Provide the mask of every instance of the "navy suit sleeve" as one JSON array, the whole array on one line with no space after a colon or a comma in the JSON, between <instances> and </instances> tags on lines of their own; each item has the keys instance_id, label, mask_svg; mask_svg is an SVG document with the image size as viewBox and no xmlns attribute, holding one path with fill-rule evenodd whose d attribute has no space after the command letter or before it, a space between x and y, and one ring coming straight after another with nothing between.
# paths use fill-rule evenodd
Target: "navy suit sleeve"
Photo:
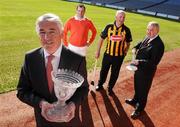
<instances>
[{"instance_id":1,"label":"navy suit sleeve","mask_svg":"<svg viewBox=\"0 0 180 127\"><path fill-rule=\"evenodd\" d=\"M142 42L138 42L138 44L137 45L132 48L135 48L137 51L139 49Z\"/></svg>"},{"instance_id":2,"label":"navy suit sleeve","mask_svg":"<svg viewBox=\"0 0 180 127\"><path fill-rule=\"evenodd\" d=\"M39 107L39 102L43 99L34 92L32 87L31 84L30 75L29 77L30 70L28 68L28 54L27 56L26 54L24 63L21 69L20 76L17 88L17 97L23 102L33 107Z\"/></svg>"}]
</instances>

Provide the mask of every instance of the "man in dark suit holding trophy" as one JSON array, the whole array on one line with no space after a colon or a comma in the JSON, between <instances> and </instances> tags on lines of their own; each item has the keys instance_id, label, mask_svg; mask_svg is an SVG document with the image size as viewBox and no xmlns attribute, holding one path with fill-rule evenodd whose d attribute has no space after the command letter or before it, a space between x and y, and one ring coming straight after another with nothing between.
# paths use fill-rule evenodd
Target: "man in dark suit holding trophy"
<instances>
[{"instance_id":1,"label":"man in dark suit holding trophy","mask_svg":"<svg viewBox=\"0 0 180 127\"><path fill-rule=\"evenodd\" d=\"M74 122L75 114L75 110L82 100L87 97L88 91L87 73L85 57L76 54L64 47L61 42L63 33L63 25L61 22L60 18L56 15L49 13L41 16L37 18L36 25L36 30L41 42L41 47L33 50L27 53L26 52L24 63L22 67L18 84L17 89L17 97L23 102L33 107L35 115L37 127L53 127L79 126L75 124L78 122ZM51 71L57 71L57 69L63 69L61 68L74 71L83 76L84 80L82 84L75 92L70 99L67 100L65 105L60 114L56 117L49 117L47 113L48 110L54 107L53 103L57 101L57 98L54 91L54 86L51 75ZM65 122L58 122L63 120Z\"/></svg>"},{"instance_id":2,"label":"man in dark suit holding trophy","mask_svg":"<svg viewBox=\"0 0 180 127\"><path fill-rule=\"evenodd\" d=\"M138 68L137 69L134 74L134 89L135 93L133 99L126 99L125 102L135 107L135 111L131 114L131 118L135 119L139 117L144 109L146 105L147 101L148 94L151 86L152 82L154 76L158 65L163 55L164 51L164 45L161 39L158 34L159 32L159 24L156 22L149 22L147 26L147 35L143 41L139 43L133 48L133 52L137 53L136 54L136 59L132 61L132 64L136 66Z\"/></svg>"}]
</instances>

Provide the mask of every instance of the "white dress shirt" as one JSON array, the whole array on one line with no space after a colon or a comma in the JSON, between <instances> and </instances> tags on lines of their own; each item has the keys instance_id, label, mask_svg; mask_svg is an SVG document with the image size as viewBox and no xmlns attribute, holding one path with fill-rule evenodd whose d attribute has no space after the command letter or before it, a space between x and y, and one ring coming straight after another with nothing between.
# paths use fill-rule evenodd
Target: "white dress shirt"
<instances>
[{"instance_id":1,"label":"white dress shirt","mask_svg":"<svg viewBox=\"0 0 180 127\"><path fill-rule=\"evenodd\" d=\"M53 71L57 71L59 65L61 54L62 48L62 44L61 44L58 49L57 49L55 53L52 54L54 56L53 60L52 61ZM48 56L51 55L51 54L49 54L44 48L44 54L45 62L45 66L47 66Z\"/></svg>"},{"instance_id":2,"label":"white dress shirt","mask_svg":"<svg viewBox=\"0 0 180 127\"><path fill-rule=\"evenodd\" d=\"M158 34L152 38L150 38L150 41L149 39L148 43L155 39L158 35Z\"/></svg>"}]
</instances>

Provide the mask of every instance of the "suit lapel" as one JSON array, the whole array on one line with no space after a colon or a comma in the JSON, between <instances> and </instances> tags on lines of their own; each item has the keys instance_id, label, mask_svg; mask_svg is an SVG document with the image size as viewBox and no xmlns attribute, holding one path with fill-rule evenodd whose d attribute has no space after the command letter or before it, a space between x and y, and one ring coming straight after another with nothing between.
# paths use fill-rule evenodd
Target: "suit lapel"
<instances>
[{"instance_id":1,"label":"suit lapel","mask_svg":"<svg viewBox=\"0 0 180 127\"><path fill-rule=\"evenodd\" d=\"M59 66L58 68L61 69L61 68L68 69L78 72L80 63L82 59L81 58L83 57L80 57L76 54L72 52L63 46L62 49L60 61Z\"/></svg>"},{"instance_id":2,"label":"suit lapel","mask_svg":"<svg viewBox=\"0 0 180 127\"><path fill-rule=\"evenodd\" d=\"M158 38L159 40L159 36L157 36L157 37L150 41L146 47L150 47L154 45L154 42L155 44Z\"/></svg>"},{"instance_id":3,"label":"suit lapel","mask_svg":"<svg viewBox=\"0 0 180 127\"><path fill-rule=\"evenodd\" d=\"M152 40L145 46L143 46L143 42L147 40L147 38L145 38L142 42L141 46L140 46L139 50L152 46L155 41L155 40L159 38L159 36L158 36Z\"/></svg>"},{"instance_id":4,"label":"suit lapel","mask_svg":"<svg viewBox=\"0 0 180 127\"><path fill-rule=\"evenodd\" d=\"M58 68L60 69L64 67L65 62L66 58L65 60L64 57L65 56L68 54L67 49L66 50L64 46L62 46L62 48L60 60ZM68 57L67 56L67 58L68 58ZM63 61L63 59L64 59L64 60Z\"/></svg>"},{"instance_id":5,"label":"suit lapel","mask_svg":"<svg viewBox=\"0 0 180 127\"><path fill-rule=\"evenodd\" d=\"M62 67L62 53L64 49L64 46L62 46L62 49L60 55L61 53L60 57L61 55L59 62L58 68L59 70L61 65Z\"/></svg>"},{"instance_id":6,"label":"suit lapel","mask_svg":"<svg viewBox=\"0 0 180 127\"><path fill-rule=\"evenodd\" d=\"M145 45L144 43L149 39L147 38L145 38L142 42L140 46L139 50L146 48L149 44Z\"/></svg>"},{"instance_id":7,"label":"suit lapel","mask_svg":"<svg viewBox=\"0 0 180 127\"><path fill-rule=\"evenodd\" d=\"M39 74L42 80L42 83L44 87L43 90L46 92L44 93L49 93L50 94L47 82L46 71L45 62L43 48L41 48L40 53L40 57L38 63L40 64L39 68L40 72L39 70L40 74Z\"/></svg>"}]
</instances>

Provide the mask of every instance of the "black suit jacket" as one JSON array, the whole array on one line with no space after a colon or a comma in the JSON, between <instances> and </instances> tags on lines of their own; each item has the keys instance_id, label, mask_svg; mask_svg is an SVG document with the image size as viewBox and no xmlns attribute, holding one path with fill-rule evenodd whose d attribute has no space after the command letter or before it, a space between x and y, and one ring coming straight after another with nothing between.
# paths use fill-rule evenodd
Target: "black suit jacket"
<instances>
[{"instance_id":1,"label":"black suit jacket","mask_svg":"<svg viewBox=\"0 0 180 127\"><path fill-rule=\"evenodd\" d=\"M138 69L134 74L134 85L135 93L134 98L139 104L139 106L137 108L138 111L140 111L144 110L145 107L147 102L147 99L150 88L151 87L153 78L156 71L157 66L159 63L163 55L164 51L164 45L162 41L158 35L157 37L150 42L149 43L148 45L145 44L144 46L143 42L147 39L145 39L134 47L138 50L137 54L136 59L140 60L138 65Z\"/></svg>"},{"instance_id":2,"label":"black suit jacket","mask_svg":"<svg viewBox=\"0 0 180 127\"><path fill-rule=\"evenodd\" d=\"M50 103L57 101L57 99L54 92L52 93L49 92L48 87L46 74L45 61L44 57L43 48L39 48L29 52L25 55L25 58L24 63L22 67L18 84L17 89L17 97L23 102L33 107L34 107L35 115L38 127L42 126L44 127L49 126L58 127L62 124L58 123L51 123L45 120L41 115L41 110L39 106L40 100L44 99ZM88 91L87 73L86 66L86 62L85 57L80 56L72 52L63 46L62 49L60 61L59 66L59 68L70 69L75 71L82 75L84 77L84 81L81 87L78 88L74 94L67 102L73 101L76 105L77 106L80 104L83 99L87 97Z\"/></svg>"},{"instance_id":3,"label":"black suit jacket","mask_svg":"<svg viewBox=\"0 0 180 127\"><path fill-rule=\"evenodd\" d=\"M136 48L138 51L136 57L136 59L141 60L139 61L138 70L143 70L147 72L150 72L152 69L152 71L156 70L157 66L159 63L163 55L164 51L164 45L160 37L158 35L156 38L151 41L150 41L148 45L143 46L143 41L137 44L134 48ZM146 40L145 38L144 40Z\"/></svg>"}]
</instances>

